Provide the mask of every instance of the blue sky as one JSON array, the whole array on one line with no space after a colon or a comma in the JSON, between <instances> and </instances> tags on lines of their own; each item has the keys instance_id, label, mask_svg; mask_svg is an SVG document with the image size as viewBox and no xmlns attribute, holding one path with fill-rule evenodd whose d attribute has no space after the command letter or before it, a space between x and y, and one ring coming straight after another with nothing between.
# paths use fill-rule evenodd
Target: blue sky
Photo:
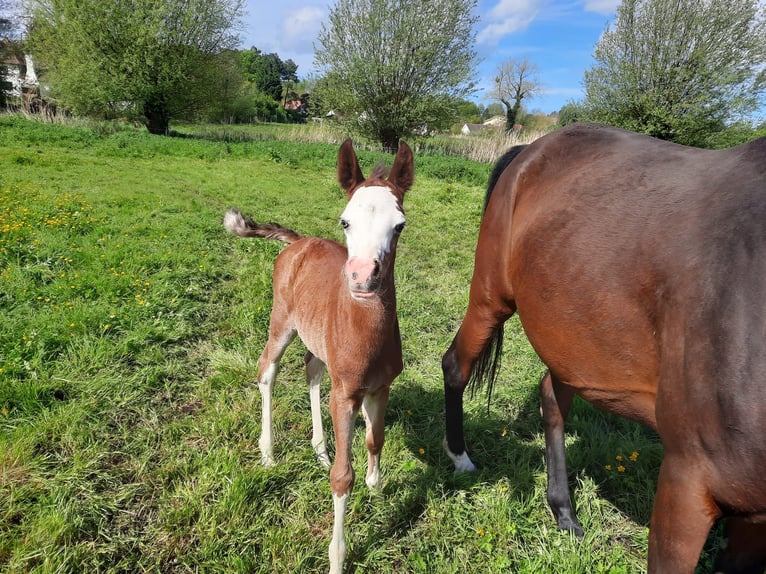
<instances>
[{"instance_id":1,"label":"blue sky","mask_svg":"<svg viewBox=\"0 0 766 574\"><path fill-rule=\"evenodd\" d=\"M527 58L538 65L545 93L525 103L529 111L541 110L546 113L557 111L569 101L581 99L583 72L591 66L593 49L602 32L613 19L618 0L478 0L477 50L480 60L475 78L480 88L473 98L478 103L493 103L485 96L498 65L509 58ZM321 25L326 19L333 0L246 0L246 13L241 32L242 48L256 47L265 52L276 52L283 59L291 59L297 63L299 78L313 72L313 45Z\"/></svg>"}]
</instances>

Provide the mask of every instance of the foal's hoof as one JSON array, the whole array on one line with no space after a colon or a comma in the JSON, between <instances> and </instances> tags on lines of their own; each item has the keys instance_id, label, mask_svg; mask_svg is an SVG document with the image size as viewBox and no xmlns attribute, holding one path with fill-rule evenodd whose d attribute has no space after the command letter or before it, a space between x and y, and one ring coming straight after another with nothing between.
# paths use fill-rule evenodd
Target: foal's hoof
<instances>
[{"instance_id":1,"label":"foal's hoof","mask_svg":"<svg viewBox=\"0 0 766 574\"><path fill-rule=\"evenodd\" d=\"M275 462L273 458L270 456L262 456L260 461L262 466L267 467L267 468L275 466Z\"/></svg>"},{"instance_id":2,"label":"foal's hoof","mask_svg":"<svg viewBox=\"0 0 766 574\"><path fill-rule=\"evenodd\" d=\"M317 459L322 467L328 470L330 469L332 465L329 457L326 452L322 452L316 454Z\"/></svg>"}]
</instances>

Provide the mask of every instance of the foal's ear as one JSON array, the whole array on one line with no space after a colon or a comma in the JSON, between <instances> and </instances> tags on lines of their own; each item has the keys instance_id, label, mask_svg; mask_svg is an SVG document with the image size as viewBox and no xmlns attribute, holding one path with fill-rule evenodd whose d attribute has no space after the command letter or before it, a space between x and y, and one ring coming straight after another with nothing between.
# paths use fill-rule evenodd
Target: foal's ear
<instances>
[{"instance_id":1,"label":"foal's ear","mask_svg":"<svg viewBox=\"0 0 766 574\"><path fill-rule=\"evenodd\" d=\"M354 189L365 180L361 170L350 138L347 138L340 147L337 165L338 180L340 185L347 193L349 197Z\"/></svg>"},{"instance_id":2,"label":"foal's ear","mask_svg":"<svg viewBox=\"0 0 766 574\"><path fill-rule=\"evenodd\" d=\"M404 141L400 141L396 157L393 165L389 173L388 180L392 183L404 193L410 188L414 180L414 164L413 154L409 146Z\"/></svg>"}]
</instances>

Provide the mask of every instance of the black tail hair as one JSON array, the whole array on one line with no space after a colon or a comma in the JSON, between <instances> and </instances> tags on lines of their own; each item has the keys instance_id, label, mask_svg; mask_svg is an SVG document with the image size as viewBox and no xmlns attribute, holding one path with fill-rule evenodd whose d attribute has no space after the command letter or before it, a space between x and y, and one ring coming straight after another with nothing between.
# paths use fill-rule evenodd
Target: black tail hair
<instances>
[{"instance_id":1,"label":"black tail hair","mask_svg":"<svg viewBox=\"0 0 766 574\"><path fill-rule=\"evenodd\" d=\"M501 323L486 343L484 348L473 367L469 378L468 385L471 391L471 398L475 393L476 389L487 383L487 406L489 407L494 386L501 363L504 334L504 324ZM496 161L489 179L482 212L486 212L491 196L498 181L504 171L516 156L525 149L527 145L518 145L512 147Z\"/></svg>"},{"instance_id":2,"label":"black tail hair","mask_svg":"<svg viewBox=\"0 0 766 574\"><path fill-rule=\"evenodd\" d=\"M476 390L486 383L487 387L487 408L489 408L494 387L501 362L504 334L504 323L501 323L496 329L490 338L486 343L484 348L473 367L468 382L472 398L474 397Z\"/></svg>"}]
</instances>

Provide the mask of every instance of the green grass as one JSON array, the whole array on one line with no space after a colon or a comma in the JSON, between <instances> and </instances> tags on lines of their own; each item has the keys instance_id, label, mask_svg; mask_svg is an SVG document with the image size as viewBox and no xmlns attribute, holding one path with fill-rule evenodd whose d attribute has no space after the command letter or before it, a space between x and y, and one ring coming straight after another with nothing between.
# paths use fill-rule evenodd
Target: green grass
<instances>
[{"instance_id":1,"label":"green grass","mask_svg":"<svg viewBox=\"0 0 766 574\"><path fill-rule=\"evenodd\" d=\"M0 491L0 570L11 572L310 572L325 570L333 517L327 473L315 462L310 443L311 425L300 343L287 350L274 395L277 467L266 469L259 466L260 399L255 385L256 361L265 341L271 300L271 269L280 244L232 237L219 225L224 211L234 205L262 221L278 221L303 233L341 239L337 221L345 199L335 180L336 145L271 141L212 141L196 138L161 138L130 130L96 130L87 127L51 126L0 117ZM488 410L483 395L467 401L466 436L478 473L456 476L441 448L444 421L440 360L464 313L485 182L490 166L451 158L418 156L415 185L404 200L409 224L400 242L396 269L405 369L394 385L386 420L382 492L369 493L363 482L366 458L360 419L354 445L357 480L347 516L348 570L360 572L509 572L624 573L645 571L647 528L662 449L653 433L577 402L570 418L567 437L570 480L586 536L582 541L557 531L545 500L545 475L537 383L544 369L526 341L517 318L510 320L500 383ZM360 151L364 172L385 156Z\"/></svg>"}]
</instances>

